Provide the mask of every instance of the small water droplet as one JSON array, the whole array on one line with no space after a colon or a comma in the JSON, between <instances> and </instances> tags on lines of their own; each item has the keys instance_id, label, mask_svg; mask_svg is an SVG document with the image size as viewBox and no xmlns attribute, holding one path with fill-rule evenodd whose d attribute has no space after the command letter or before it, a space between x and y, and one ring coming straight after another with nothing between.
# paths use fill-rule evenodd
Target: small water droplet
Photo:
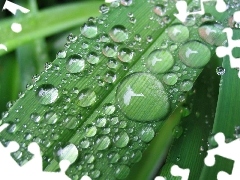
<instances>
[{"instance_id":1,"label":"small water droplet","mask_svg":"<svg viewBox=\"0 0 240 180\"><path fill-rule=\"evenodd\" d=\"M176 84L178 80L178 76L174 73L167 73L169 74L165 74L163 77L163 82L168 85L172 85Z\"/></svg>"},{"instance_id":2,"label":"small water droplet","mask_svg":"<svg viewBox=\"0 0 240 180\"><path fill-rule=\"evenodd\" d=\"M110 138L107 136L103 136L99 138L98 138L96 142L96 146L98 150L103 150L108 148L111 142Z\"/></svg>"},{"instance_id":3,"label":"small water droplet","mask_svg":"<svg viewBox=\"0 0 240 180\"><path fill-rule=\"evenodd\" d=\"M68 59L66 63L66 69L71 73L78 73L84 70L85 66L85 60L83 59L82 58L80 55L74 54L75 55L71 55Z\"/></svg>"},{"instance_id":4,"label":"small water droplet","mask_svg":"<svg viewBox=\"0 0 240 180\"><path fill-rule=\"evenodd\" d=\"M224 75L225 73L225 68L224 68L220 66L221 67L217 67L216 70L217 75Z\"/></svg>"},{"instance_id":5,"label":"small water droplet","mask_svg":"<svg viewBox=\"0 0 240 180\"><path fill-rule=\"evenodd\" d=\"M109 12L109 8L106 4L102 4L99 8L100 13L105 14L107 14Z\"/></svg>"},{"instance_id":6,"label":"small water droplet","mask_svg":"<svg viewBox=\"0 0 240 180\"><path fill-rule=\"evenodd\" d=\"M39 100L40 104L46 105L51 104L55 102L56 102L59 97L58 89L53 86L54 85L48 84L44 84L42 85L37 89L36 93Z\"/></svg>"},{"instance_id":7,"label":"small water droplet","mask_svg":"<svg viewBox=\"0 0 240 180\"><path fill-rule=\"evenodd\" d=\"M128 166L124 165L119 165L116 169L114 175L117 179L125 179L128 175L130 171L130 168Z\"/></svg>"},{"instance_id":8,"label":"small water droplet","mask_svg":"<svg viewBox=\"0 0 240 180\"><path fill-rule=\"evenodd\" d=\"M64 160L68 160L71 164L75 162L78 156L78 150L74 144L70 144L66 146L66 147L58 149L56 153L57 158L59 161Z\"/></svg>"},{"instance_id":9,"label":"small water droplet","mask_svg":"<svg viewBox=\"0 0 240 180\"><path fill-rule=\"evenodd\" d=\"M129 142L129 137L127 133L122 131L121 133L115 135L114 142L115 146L121 148L125 147Z\"/></svg>"},{"instance_id":10,"label":"small water droplet","mask_svg":"<svg viewBox=\"0 0 240 180\"><path fill-rule=\"evenodd\" d=\"M114 83L115 82L117 77L115 73L112 71L108 71L105 75L104 80L106 81L104 82L110 83Z\"/></svg>"},{"instance_id":11,"label":"small water droplet","mask_svg":"<svg viewBox=\"0 0 240 180\"><path fill-rule=\"evenodd\" d=\"M37 113L33 113L30 115L30 119L37 123L41 120L41 116Z\"/></svg>"},{"instance_id":12,"label":"small water droplet","mask_svg":"<svg viewBox=\"0 0 240 180\"><path fill-rule=\"evenodd\" d=\"M142 141L147 143L151 141L155 135L155 133L153 129L154 128L148 127L144 127L140 132L139 136Z\"/></svg>"},{"instance_id":13,"label":"small water droplet","mask_svg":"<svg viewBox=\"0 0 240 180\"><path fill-rule=\"evenodd\" d=\"M81 27L81 34L86 37L88 38L92 38L96 36L98 33L98 29L96 25L92 22L91 21L86 23Z\"/></svg>"},{"instance_id":14,"label":"small water droplet","mask_svg":"<svg viewBox=\"0 0 240 180\"><path fill-rule=\"evenodd\" d=\"M94 52L90 52L87 57L87 61L91 64L97 64L99 62L99 58L98 54Z\"/></svg>"},{"instance_id":15,"label":"small water droplet","mask_svg":"<svg viewBox=\"0 0 240 180\"><path fill-rule=\"evenodd\" d=\"M101 116L97 118L95 123L97 127L105 127L106 126L107 120L105 117Z\"/></svg>"},{"instance_id":16,"label":"small water droplet","mask_svg":"<svg viewBox=\"0 0 240 180\"><path fill-rule=\"evenodd\" d=\"M133 1L131 0L122 0L120 1L123 6L130 6L131 5Z\"/></svg>"},{"instance_id":17,"label":"small water droplet","mask_svg":"<svg viewBox=\"0 0 240 180\"><path fill-rule=\"evenodd\" d=\"M58 115L53 111L49 111L45 113L44 118L46 120L48 124L55 124L58 120Z\"/></svg>"},{"instance_id":18,"label":"small water droplet","mask_svg":"<svg viewBox=\"0 0 240 180\"><path fill-rule=\"evenodd\" d=\"M189 31L187 27L183 25L177 24L175 25L174 25L168 28L168 34L169 38L175 42L182 42L186 41L189 37Z\"/></svg>"},{"instance_id":19,"label":"small water droplet","mask_svg":"<svg viewBox=\"0 0 240 180\"><path fill-rule=\"evenodd\" d=\"M88 89L84 89L79 92L78 98L79 102L78 100L78 105L82 107L87 107L93 105L96 101L96 96L95 92L90 89L86 88Z\"/></svg>"},{"instance_id":20,"label":"small water droplet","mask_svg":"<svg viewBox=\"0 0 240 180\"><path fill-rule=\"evenodd\" d=\"M183 91L187 91L191 90L193 86L193 82L188 80L183 81L180 85L180 90Z\"/></svg>"},{"instance_id":21,"label":"small water droplet","mask_svg":"<svg viewBox=\"0 0 240 180\"><path fill-rule=\"evenodd\" d=\"M112 39L113 41L118 42L123 42L128 39L128 34L127 30L124 26L120 25L116 25L114 26L113 26L109 33L109 35Z\"/></svg>"},{"instance_id":22,"label":"small water droplet","mask_svg":"<svg viewBox=\"0 0 240 180\"><path fill-rule=\"evenodd\" d=\"M73 43L75 43L77 40L77 36L76 36L71 33L70 35L69 33L69 37L68 35L67 40Z\"/></svg>"},{"instance_id":23,"label":"small water droplet","mask_svg":"<svg viewBox=\"0 0 240 180\"><path fill-rule=\"evenodd\" d=\"M166 10L165 6L161 4L157 4L153 9L154 13L159 16L161 16L165 15L166 11Z\"/></svg>"},{"instance_id":24,"label":"small water droplet","mask_svg":"<svg viewBox=\"0 0 240 180\"><path fill-rule=\"evenodd\" d=\"M177 139L178 138L182 135L183 131L183 130L182 126L178 125L174 127L172 131L172 133L173 137Z\"/></svg>"},{"instance_id":25,"label":"small water droplet","mask_svg":"<svg viewBox=\"0 0 240 180\"><path fill-rule=\"evenodd\" d=\"M105 56L108 57L115 57L117 54L117 46L114 45L110 43L106 43L108 44L105 44L102 51Z\"/></svg>"},{"instance_id":26,"label":"small water droplet","mask_svg":"<svg viewBox=\"0 0 240 180\"><path fill-rule=\"evenodd\" d=\"M65 52L67 51L62 50L60 51L56 54L56 58L60 59L64 59L65 58L67 53Z\"/></svg>"},{"instance_id":27,"label":"small water droplet","mask_svg":"<svg viewBox=\"0 0 240 180\"><path fill-rule=\"evenodd\" d=\"M107 64L108 67L112 69L116 69L118 66L119 65L117 60L116 60L112 58L110 58Z\"/></svg>"},{"instance_id":28,"label":"small water droplet","mask_svg":"<svg viewBox=\"0 0 240 180\"><path fill-rule=\"evenodd\" d=\"M89 147L90 146L90 142L87 140L82 140L80 143L80 147L82 148L86 148L85 149Z\"/></svg>"},{"instance_id":29,"label":"small water droplet","mask_svg":"<svg viewBox=\"0 0 240 180\"><path fill-rule=\"evenodd\" d=\"M115 107L113 104L109 103L108 103L104 105L104 109L103 113L107 115L110 115L114 113L116 108Z\"/></svg>"},{"instance_id":30,"label":"small water droplet","mask_svg":"<svg viewBox=\"0 0 240 180\"><path fill-rule=\"evenodd\" d=\"M118 57L120 61L121 60L123 62L131 62L131 61L133 58L134 54L130 49L126 48L122 48L118 53Z\"/></svg>"}]
</instances>

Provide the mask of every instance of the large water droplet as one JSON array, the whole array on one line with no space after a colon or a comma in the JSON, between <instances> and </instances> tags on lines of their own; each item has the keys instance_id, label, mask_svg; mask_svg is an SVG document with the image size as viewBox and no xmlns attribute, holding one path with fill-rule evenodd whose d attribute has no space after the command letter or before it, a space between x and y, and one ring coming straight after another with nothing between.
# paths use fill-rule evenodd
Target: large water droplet
<instances>
[{"instance_id":1,"label":"large water droplet","mask_svg":"<svg viewBox=\"0 0 240 180\"><path fill-rule=\"evenodd\" d=\"M170 106L167 94L161 82L157 78L150 74L146 73L133 73L125 78L125 80L118 86L116 95L117 101L121 110L125 116L132 120L141 121L145 122L146 121L160 120L168 114Z\"/></svg>"},{"instance_id":2,"label":"large water droplet","mask_svg":"<svg viewBox=\"0 0 240 180\"><path fill-rule=\"evenodd\" d=\"M153 51L149 54L146 65L149 70L154 73L162 73L166 72L174 65L174 61L173 57L171 53L165 50L162 50L158 49Z\"/></svg>"},{"instance_id":3,"label":"large water droplet","mask_svg":"<svg viewBox=\"0 0 240 180\"><path fill-rule=\"evenodd\" d=\"M66 63L66 69L71 73L78 73L82 71L83 71L83 70L85 67L85 60L83 59L82 58L80 55L74 54L75 55L71 55L68 59Z\"/></svg>"},{"instance_id":4,"label":"large water droplet","mask_svg":"<svg viewBox=\"0 0 240 180\"><path fill-rule=\"evenodd\" d=\"M55 102L57 101L55 100L57 100L59 96L58 89L53 86L54 85L48 84L44 84L42 85L37 89L36 93L40 103L44 105L51 104Z\"/></svg>"},{"instance_id":5,"label":"large water droplet","mask_svg":"<svg viewBox=\"0 0 240 180\"><path fill-rule=\"evenodd\" d=\"M186 41L189 37L189 31L187 27L183 25L177 24L178 25L174 25L168 28L168 35L172 41L173 40L175 42L182 42Z\"/></svg>"},{"instance_id":6,"label":"large water droplet","mask_svg":"<svg viewBox=\"0 0 240 180\"><path fill-rule=\"evenodd\" d=\"M93 105L96 101L96 96L95 92L90 89L86 88L88 89L84 89L79 92L78 98L79 102L78 100L78 105L82 107L87 107Z\"/></svg>"},{"instance_id":7,"label":"large water droplet","mask_svg":"<svg viewBox=\"0 0 240 180\"><path fill-rule=\"evenodd\" d=\"M139 136L141 140L147 143L151 141L153 138L155 134L154 130L150 127L146 127L142 128L142 129L139 135Z\"/></svg>"},{"instance_id":8,"label":"large water droplet","mask_svg":"<svg viewBox=\"0 0 240 180\"><path fill-rule=\"evenodd\" d=\"M134 54L130 49L126 48L122 48L118 53L118 57L120 61L121 60L123 62L131 62L132 58L133 58Z\"/></svg>"},{"instance_id":9,"label":"large water droplet","mask_svg":"<svg viewBox=\"0 0 240 180\"><path fill-rule=\"evenodd\" d=\"M115 135L114 142L114 143L116 146L117 147L122 148L126 146L129 142L129 137L127 133L126 132L122 132L120 133Z\"/></svg>"},{"instance_id":10,"label":"large water droplet","mask_svg":"<svg viewBox=\"0 0 240 180\"><path fill-rule=\"evenodd\" d=\"M200 68L204 66L209 62L211 55L211 53L207 46L197 41L190 41L181 46L179 50L179 57L182 62L186 65L193 68Z\"/></svg>"},{"instance_id":11,"label":"large water droplet","mask_svg":"<svg viewBox=\"0 0 240 180\"><path fill-rule=\"evenodd\" d=\"M110 43L109 43L105 45L104 46L102 51L103 53L106 57L115 57L117 54L117 46L114 45Z\"/></svg>"},{"instance_id":12,"label":"large water droplet","mask_svg":"<svg viewBox=\"0 0 240 180\"><path fill-rule=\"evenodd\" d=\"M84 24L81 28L81 34L86 37L88 38L92 38L96 36L98 32L97 26L92 22L88 22Z\"/></svg>"},{"instance_id":13,"label":"large water droplet","mask_svg":"<svg viewBox=\"0 0 240 180\"><path fill-rule=\"evenodd\" d=\"M128 39L128 35L127 30L124 26L120 25L117 25L113 27L112 28L109 33L109 35L112 39L113 41L118 42L122 42Z\"/></svg>"}]
</instances>

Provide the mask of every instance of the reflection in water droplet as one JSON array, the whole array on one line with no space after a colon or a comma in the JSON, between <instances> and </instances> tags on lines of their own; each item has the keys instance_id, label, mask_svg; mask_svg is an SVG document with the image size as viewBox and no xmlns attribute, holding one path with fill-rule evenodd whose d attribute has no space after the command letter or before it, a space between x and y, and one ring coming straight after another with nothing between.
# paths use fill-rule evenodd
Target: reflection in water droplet
<instances>
[{"instance_id":1,"label":"reflection in water droplet","mask_svg":"<svg viewBox=\"0 0 240 180\"><path fill-rule=\"evenodd\" d=\"M130 49L126 48L122 48L118 53L118 57L120 61L121 60L123 62L131 62L132 58L133 58L134 54Z\"/></svg>"},{"instance_id":2,"label":"reflection in water droplet","mask_svg":"<svg viewBox=\"0 0 240 180\"><path fill-rule=\"evenodd\" d=\"M114 143L116 147L122 148L126 146L129 142L129 137L127 133L122 131L120 134L116 134L114 139Z\"/></svg>"},{"instance_id":3,"label":"reflection in water droplet","mask_svg":"<svg viewBox=\"0 0 240 180\"><path fill-rule=\"evenodd\" d=\"M57 122L58 118L57 114L53 111L49 111L45 113L44 118L47 122L49 124L55 124Z\"/></svg>"},{"instance_id":4,"label":"reflection in water droplet","mask_svg":"<svg viewBox=\"0 0 240 180\"><path fill-rule=\"evenodd\" d=\"M150 127L146 127L142 128L142 129L139 135L139 136L142 141L147 143L151 141L153 138L155 134L154 130Z\"/></svg>"},{"instance_id":5,"label":"reflection in water droplet","mask_svg":"<svg viewBox=\"0 0 240 180\"><path fill-rule=\"evenodd\" d=\"M182 42L186 41L189 37L189 31L187 27L183 25L177 24L178 25L174 25L168 28L168 34L169 38L175 42Z\"/></svg>"},{"instance_id":6,"label":"reflection in water droplet","mask_svg":"<svg viewBox=\"0 0 240 180\"><path fill-rule=\"evenodd\" d=\"M181 46L179 50L179 57L182 62L186 65L192 68L200 68L204 66L209 62L211 55L211 53L207 46L197 41L190 41Z\"/></svg>"},{"instance_id":7,"label":"reflection in water droplet","mask_svg":"<svg viewBox=\"0 0 240 180\"><path fill-rule=\"evenodd\" d=\"M173 57L171 53L165 50L161 50L157 49L157 50L152 51L149 55L147 59L147 63L146 65L149 70L154 73L163 73L167 71L174 65L174 61Z\"/></svg>"},{"instance_id":8,"label":"reflection in water droplet","mask_svg":"<svg viewBox=\"0 0 240 180\"><path fill-rule=\"evenodd\" d=\"M93 105L96 101L96 96L95 92L87 88L88 89L84 89L79 92L78 98L79 102L78 100L78 105L82 107L87 107Z\"/></svg>"},{"instance_id":9,"label":"reflection in water droplet","mask_svg":"<svg viewBox=\"0 0 240 180\"><path fill-rule=\"evenodd\" d=\"M180 90L183 91L187 91L191 90L193 86L193 82L188 80L183 81L180 85Z\"/></svg>"},{"instance_id":10,"label":"reflection in water droplet","mask_svg":"<svg viewBox=\"0 0 240 180\"><path fill-rule=\"evenodd\" d=\"M99 138L98 138L96 142L96 146L98 150L103 150L108 148L111 142L110 138L107 136L103 136Z\"/></svg>"},{"instance_id":11,"label":"reflection in water droplet","mask_svg":"<svg viewBox=\"0 0 240 180\"><path fill-rule=\"evenodd\" d=\"M66 147L58 149L56 154L59 161L63 160L67 160L72 164L77 159L78 155L78 151L75 145L74 144L70 144L66 146Z\"/></svg>"},{"instance_id":12,"label":"reflection in water droplet","mask_svg":"<svg viewBox=\"0 0 240 180\"><path fill-rule=\"evenodd\" d=\"M118 42L123 42L128 39L128 35L127 30L124 26L120 25L116 25L113 27L112 28L109 33L109 35L112 39L113 41Z\"/></svg>"},{"instance_id":13,"label":"reflection in water droplet","mask_svg":"<svg viewBox=\"0 0 240 180\"><path fill-rule=\"evenodd\" d=\"M103 53L106 57L115 57L117 54L117 46L114 45L110 43L109 43L105 45L104 46L102 51Z\"/></svg>"},{"instance_id":14,"label":"reflection in water droplet","mask_svg":"<svg viewBox=\"0 0 240 180\"><path fill-rule=\"evenodd\" d=\"M176 84L177 80L178 80L178 76L174 73L167 73L169 74L165 74L163 77L163 82L168 85L172 85Z\"/></svg>"},{"instance_id":15,"label":"reflection in water droplet","mask_svg":"<svg viewBox=\"0 0 240 180\"><path fill-rule=\"evenodd\" d=\"M84 24L81 28L81 34L86 37L88 38L92 38L96 36L98 32L97 26L92 22L88 22Z\"/></svg>"},{"instance_id":16,"label":"reflection in water droplet","mask_svg":"<svg viewBox=\"0 0 240 180\"><path fill-rule=\"evenodd\" d=\"M71 55L68 59L66 63L66 69L71 73L78 73L82 71L83 71L83 70L85 67L85 60L83 59L82 58L80 55L74 54L76 55Z\"/></svg>"},{"instance_id":17,"label":"reflection in water droplet","mask_svg":"<svg viewBox=\"0 0 240 180\"><path fill-rule=\"evenodd\" d=\"M105 14L107 14L109 11L109 7L105 4L104 4L100 6L99 9L100 13Z\"/></svg>"},{"instance_id":18,"label":"reflection in water droplet","mask_svg":"<svg viewBox=\"0 0 240 180\"><path fill-rule=\"evenodd\" d=\"M225 73L225 68L224 68L220 66L221 67L217 67L216 70L217 75L224 75Z\"/></svg>"},{"instance_id":19,"label":"reflection in water droplet","mask_svg":"<svg viewBox=\"0 0 240 180\"><path fill-rule=\"evenodd\" d=\"M42 85L37 89L36 93L40 103L41 104L45 105L55 103L59 96L58 89L53 86L54 85L48 84L44 84Z\"/></svg>"},{"instance_id":20,"label":"reflection in water droplet","mask_svg":"<svg viewBox=\"0 0 240 180\"><path fill-rule=\"evenodd\" d=\"M143 121L143 122L147 121L160 120L168 114L170 105L169 103L167 94L161 82L157 78L150 74L146 73L133 73L125 78L125 80L118 86L116 95L117 101L121 110L128 118L132 120ZM137 109L139 111L133 111L133 109Z\"/></svg>"},{"instance_id":21,"label":"reflection in water droplet","mask_svg":"<svg viewBox=\"0 0 240 180\"><path fill-rule=\"evenodd\" d=\"M157 16L162 16L166 13L166 9L164 5L160 4L159 4L155 6L153 10L155 14L159 15Z\"/></svg>"},{"instance_id":22,"label":"reflection in water droplet","mask_svg":"<svg viewBox=\"0 0 240 180\"><path fill-rule=\"evenodd\" d=\"M97 64L99 61L99 55L98 57L97 53L93 52L90 52L87 57L87 61L91 64Z\"/></svg>"}]
</instances>

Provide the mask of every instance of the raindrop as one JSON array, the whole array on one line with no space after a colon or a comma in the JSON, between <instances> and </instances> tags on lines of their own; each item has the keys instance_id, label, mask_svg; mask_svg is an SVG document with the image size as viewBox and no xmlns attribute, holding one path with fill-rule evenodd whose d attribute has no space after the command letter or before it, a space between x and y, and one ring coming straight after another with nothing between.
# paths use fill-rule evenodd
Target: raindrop
<instances>
[{"instance_id":1,"label":"raindrop","mask_svg":"<svg viewBox=\"0 0 240 180\"><path fill-rule=\"evenodd\" d=\"M91 64L97 64L99 61L99 55L98 57L97 53L93 52L90 52L87 57L87 61Z\"/></svg>"},{"instance_id":2,"label":"raindrop","mask_svg":"<svg viewBox=\"0 0 240 180\"><path fill-rule=\"evenodd\" d=\"M76 36L71 33L70 35L69 33L69 37L68 35L67 40L73 43L75 43L77 40L77 36Z\"/></svg>"},{"instance_id":3,"label":"raindrop","mask_svg":"<svg viewBox=\"0 0 240 180\"><path fill-rule=\"evenodd\" d=\"M16 124L12 124L7 127L7 131L10 133L12 133L16 132L17 128L17 125Z\"/></svg>"},{"instance_id":4,"label":"raindrop","mask_svg":"<svg viewBox=\"0 0 240 180\"><path fill-rule=\"evenodd\" d=\"M37 96L39 100L40 104L46 105L54 103L59 97L58 89L53 86L54 85L48 84L44 84L39 87L38 88L36 92Z\"/></svg>"},{"instance_id":5,"label":"raindrop","mask_svg":"<svg viewBox=\"0 0 240 180\"><path fill-rule=\"evenodd\" d=\"M119 161L120 157L120 155L116 152L112 152L107 155L107 156L109 160L109 163L117 163Z\"/></svg>"},{"instance_id":6,"label":"raindrop","mask_svg":"<svg viewBox=\"0 0 240 180\"><path fill-rule=\"evenodd\" d=\"M87 107L93 105L96 101L96 96L95 92L90 89L86 88L88 89L84 89L79 92L78 97L78 105L82 107Z\"/></svg>"},{"instance_id":7,"label":"raindrop","mask_svg":"<svg viewBox=\"0 0 240 180\"><path fill-rule=\"evenodd\" d=\"M178 125L174 127L172 131L172 133L173 137L177 139L178 138L182 135L183 131L183 130L182 126Z\"/></svg>"},{"instance_id":8,"label":"raindrop","mask_svg":"<svg viewBox=\"0 0 240 180\"><path fill-rule=\"evenodd\" d=\"M127 76L123 82L118 86L116 96L118 104L121 110L125 116L132 120L141 121L145 122L146 121L160 120L164 118L168 114L170 106L167 94L161 82L154 76L150 74L146 73L134 73ZM134 109L138 109L135 112Z\"/></svg>"},{"instance_id":9,"label":"raindrop","mask_svg":"<svg viewBox=\"0 0 240 180\"><path fill-rule=\"evenodd\" d=\"M224 75L225 73L225 68L224 68L220 66L221 67L217 67L216 70L217 75Z\"/></svg>"},{"instance_id":10,"label":"raindrop","mask_svg":"<svg viewBox=\"0 0 240 180\"><path fill-rule=\"evenodd\" d=\"M168 85L172 85L176 84L176 83L178 80L178 76L174 73L167 73L169 74L165 74L163 77L163 82Z\"/></svg>"},{"instance_id":11,"label":"raindrop","mask_svg":"<svg viewBox=\"0 0 240 180\"><path fill-rule=\"evenodd\" d=\"M66 147L58 149L56 154L59 161L64 160L68 160L71 164L75 162L78 156L78 150L74 144L70 144L66 146Z\"/></svg>"},{"instance_id":12,"label":"raindrop","mask_svg":"<svg viewBox=\"0 0 240 180\"><path fill-rule=\"evenodd\" d=\"M90 142L88 140L84 140L80 142L80 147L83 148L88 148L90 146Z\"/></svg>"},{"instance_id":13,"label":"raindrop","mask_svg":"<svg viewBox=\"0 0 240 180\"><path fill-rule=\"evenodd\" d=\"M71 55L68 59L66 65L66 69L71 73L78 73L84 70L85 66L85 60L83 59L82 58L80 55L74 54L75 55Z\"/></svg>"},{"instance_id":14,"label":"raindrop","mask_svg":"<svg viewBox=\"0 0 240 180\"><path fill-rule=\"evenodd\" d=\"M133 1L131 0L122 0L120 1L123 6L130 6L131 5Z\"/></svg>"},{"instance_id":15,"label":"raindrop","mask_svg":"<svg viewBox=\"0 0 240 180\"><path fill-rule=\"evenodd\" d=\"M204 66L209 62L211 55L211 53L207 46L197 41L191 41L182 45L179 50L179 57L182 62L186 65L192 68L200 68Z\"/></svg>"},{"instance_id":16,"label":"raindrop","mask_svg":"<svg viewBox=\"0 0 240 180\"><path fill-rule=\"evenodd\" d=\"M96 146L98 150L103 150L108 148L111 142L110 138L107 136L103 136L99 138L98 138L96 142Z\"/></svg>"},{"instance_id":17,"label":"raindrop","mask_svg":"<svg viewBox=\"0 0 240 180\"><path fill-rule=\"evenodd\" d=\"M128 166L124 165L119 165L116 169L114 174L117 179L125 179L128 175L130 171L130 168Z\"/></svg>"},{"instance_id":18,"label":"raindrop","mask_svg":"<svg viewBox=\"0 0 240 180\"><path fill-rule=\"evenodd\" d=\"M58 118L57 114L53 111L49 111L45 113L44 118L47 122L49 124L55 124L57 122Z\"/></svg>"},{"instance_id":19,"label":"raindrop","mask_svg":"<svg viewBox=\"0 0 240 180\"><path fill-rule=\"evenodd\" d=\"M149 70L154 73L163 73L168 71L174 64L174 59L172 55L169 51L157 49L157 50L152 51L149 55L147 59L146 65Z\"/></svg>"},{"instance_id":20,"label":"raindrop","mask_svg":"<svg viewBox=\"0 0 240 180\"><path fill-rule=\"evenodd\" d=\"M86 154L84 158L86 162L86 163L90 164L94 162L95 158L92 154Z\"/></svg>"},{"instance_id":21,"label":"raindrop","mask_svg":"<svg viewBox=\"0 0 240 180\"><path fill-rule=\"evenodd\" d=\"M30 119L37 123L41 120L41 116L37 113L33 113L30 115Z\"/></svg>"},{"instance_id":22,"label":"raindrop","mask_svg":"<svg viewBox=\"0 0 240 180\"><path fill-rule=\"evenodd\" d=\"M119 62L112 58L110 59L109 60L107 64L108 67L112 69L113 69L117 68L119 64L117 63Z\"/></svg>"},{"instance_id":23,"label":"raindrop","mask_svg":"<svg viewBox=\"0 0 240 180\"><path fill-rule=\"evenodd\" d=\"M117 54L117 46L114 45L110 43L109 43L105 45L104 46L102 51L103 53L106 57L115 57Z\"/></svg>"},{"instance_id":24,"label":"raindrop","mask_svg":"<svg viewBox=\"0 0 240 180\"><path fill-rule=\"evenodd\" d=\"M165 6L161 4L157 4L154 8L153 10L156 15L161 16L165 15L166 11L166 10Z\"/></svg>"},{"instance_id":25,"label":"raindrop","mask_svg":"<svg viewBox=\"0 0 240 180\"><path fill-rule=\"evenodd\" d=\"M116 134L114 139L114 143L116 147L122 148L126 146L129 142L129 137L127 133L122 131L120 134Z\"/></svg>"},{"instance_id":26,"label":"raindrop","mask_svg":"<svg viewBox=\"0 0 240 180\"><path fill-rule=\"evenodd\" d=\"M109 11L109 7L106 5L104 4L100 6L99 9L100 13L105 14L107 14Z\"/></svg>"},{"instance_id":27,"label":"raindrop","mask_svg":"<svg viewBox=\"0 0 240 180\"><path fill-rule=\"evenodd\" d=\"M174 25L168 28L168 34L169 38L175 42L179 42L178 43L186 41L189 37L189 31L187 27L183 25L177 24L178 25Z\"/></svg>"},{"instance_id":28,"label":"raindrop","mask_svg":"<svg viewBox=\"0 0 240 180\"><path fill-rule=\"evenodd\" d=\"M105 127L107 122L106 118L101 116L97 118L96 121L96 126L99 127Z\"/></svg>"},{"instance_id":29,"label":"raindrop","mask_svg":"<svg viewBox=\"0 0 240 180\"><path fill-rule=\"evenodd\" d=\"M124 26L120 25L116 25L114 26L113 26L109 33L109 35L112 39L113 41L118 42L123 42L128 39L128 35L127 30Z\"/></svg>"},{"instance_id":30,"label":"raindrop","mask_svg":"<svg viewBox=\"0 0 240 180\"><path fill-rule=\"evenodd\" d=\"M116 78L116 74L112 71L108 71L105 75L104 80L106 81L104 82L110 83L114 83L115 82L117 77Z\"/></svg>"},{"instance_id":31,"label":"raindrop","mask_svg":"<svg viewBox=\"0 0 240 180\"><path fill-rule=\"evenodd\" d=\"M183 91L187 91L191 90L193 86L193 82L188 80L183 81L180 85L180 90Z\"/></svg>"},{"instance_id":32,"label":"raindrop","mask_svg":"<svg viewBox=\"0 0 240 180\"><path fill-rule=\"evenodd\" d=\"M76 128L76 127L78 123L78 121L76 117L72 116L69 116L65 119L64 123L65 121L65 127L69 129L73 129Z\"/></svg>"},{"instance_id":33,"label":"raindrop","mask_svg":"<svg viewBox=\"0 0 240 180\"><path fill-rule=\"evenodd\" d=\"M96 36L98 32L97 26L92 22L91 21L86 23L81 27L81 34L87 38L92 38Z\"/></svg>"},{"instance_id":34,"label":"raindrop","mask_svg":"<svg viewBox=\"0 0 240 180\"><path fill-rule=\"evenodd\" d=\"M91 137L95 136L97 132L97 128L94 126L88 126L86 129L85 136L87 137Z\"/></svg>"},{"instance_id":35,"label":"raindrop","mask_svg":"<svg viewBox=\"0 0 240 180\"><path fill-rule=\"evenodd\" d=\"M110 115L114 113L115 111L115 106L113 104L109 103L108 103L104 105L104 108L103 113L107 115Z\"/></svg>"},{"instance_id":36,"label":"raindrop","mask_svg":"<svg viewBox=\"0 0 240 180\"><path fill-rule=\"evenodd\" d=\"M142 141L147 143L151 141L153 138L155 134L154 130L152 129L154 128L149 127L146 127L142 128L142 129L139 135L139 136Z\"/></svg>"},{"instance_id":37,"label":"raindrop","mask_svg":"<svg viewBox=\"0 0 240 180\"><path fill-rule=\"evenodd\" d=\"M120 61L121 60L123 62L131 62L132 58L133 58L134 54L130 49L126 48L122 48L118 53L118 57Z\"/></svg>"},{"instance_id":38,"label":"raindrop","mask_svg":"<svg viewBox=\"0 0 240 180\"><path fill-rule=\"evenodd\" d=\"M62 50L60 51L56 54L56 58L60 59L64 59L65 58L67 53L65 52L67 51Z\"/></svg>"}]
</instances>

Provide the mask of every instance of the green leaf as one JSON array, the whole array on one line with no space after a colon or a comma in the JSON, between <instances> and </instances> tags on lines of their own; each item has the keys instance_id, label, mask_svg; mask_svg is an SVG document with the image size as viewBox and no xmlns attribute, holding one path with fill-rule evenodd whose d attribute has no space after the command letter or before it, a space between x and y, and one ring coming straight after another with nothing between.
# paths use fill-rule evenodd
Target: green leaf
<instances>
[{"instance_id":1,"label":"green leaf","mask_svg":"<svg viewBox=\"0 0 240 180\"><path fill-rule=\"evenodd\" d=\"M124 179L128 176L131 166L140 160L143 152L147 147L158 131L164 124L167 117L177 108L184 98L187 91L191 90L194 82L214 54L214 46L218 35L221 36L222 27L212 25L215 21L196 16L196 20L188 19L183 26L173 15L176 11L175 2L167 2L165 7L151 1L138 0L140 1L122 1L113 3L110 9L104 5L100 7L102 14L99 18L91 18L81 27L80 35L69 35L64 49L57 54L57 59L46 67L44 72L35 77L35 81L3 117L2 121L9 124L8 128L0 134L1 142L5 144L13 139L20 143L20 149L12 155L20 165L31 159L31 155L27 151L27 145L33 141L38 143L43 153L44 171L57 171L59 161L65 159L72 163L67 173L72 179L78 179L87 174L94 179ZM201 35L205 27L201 26L203 21L209 26L217 30L216 36ZM211 37L212 41L210 45L203 41ZM173 135L169 134L166 139L171 139ZM192 2L189 7L196 6ZM218 44L224 41L217 41Z\"/></svg>"},{"instance_id":2,"label":"green leaf","mask_svg":"<svg viewBox=\"0 0 240 180\"><path fill-rule=\"evenodd\" d=\"M78 26L84 22L90 16L99 15L98 8L101 2L97 1L91 1L89 2L85 2L69 4L68 5L55 7L44 10L38 13L31 13L33 12L28 13L22 17L16 18L12 18L4 20L1 20L0 26L1 28L1 32L0 43L6 45L8 52L13 50L17 47L33 40L43 37L49 36L55 33L60 32L67 29L71 27ZM16 21L22 25L23 29L20 34L14 33L10 28L12 23ZM0 55L7 53L6 51L0 49ZM91 9L91 11L88 10Z\"/></svg>"}]
</instances>

